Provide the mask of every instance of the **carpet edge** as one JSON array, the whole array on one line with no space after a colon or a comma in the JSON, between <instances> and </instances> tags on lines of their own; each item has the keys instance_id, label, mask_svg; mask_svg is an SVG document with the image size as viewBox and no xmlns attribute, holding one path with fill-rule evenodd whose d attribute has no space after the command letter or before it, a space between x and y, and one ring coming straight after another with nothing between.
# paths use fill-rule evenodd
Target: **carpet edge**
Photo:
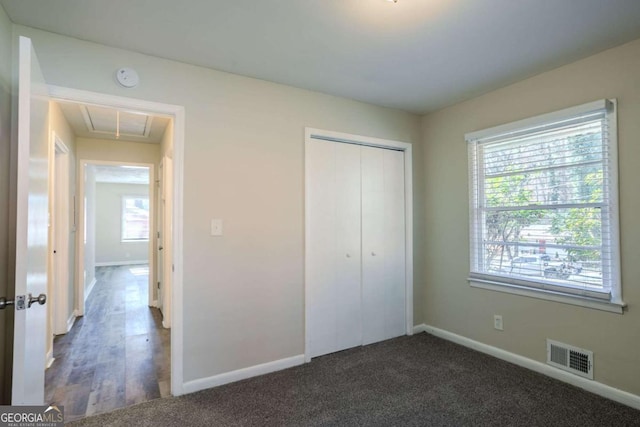
<instances>
[{"instance_id":1,"label":"carpet edge","mask_svg":"<svg viewBox=\"0 0 640 427\"><path fill-rule=\"evenodd\" d=\"M561 371L543 363L469 338L426 324L415 325L413 331L415 334L425 332L435 336L514 364L580 388L590 392L633 408L640 410L640 396L613 387L599 382L580 377Z\"/></svg>"}]
</instances>

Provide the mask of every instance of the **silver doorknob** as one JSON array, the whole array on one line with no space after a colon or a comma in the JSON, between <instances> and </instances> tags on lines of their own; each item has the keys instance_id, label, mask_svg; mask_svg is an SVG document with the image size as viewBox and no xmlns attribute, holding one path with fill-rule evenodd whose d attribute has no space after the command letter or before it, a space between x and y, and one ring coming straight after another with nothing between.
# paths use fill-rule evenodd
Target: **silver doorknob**
<instances>
[{"instance_id":1,"label":"silver doorknob","mask_svg":"<svg viewBox=\"0 0 640 427\"><path fill-rule=\"evenodd\" d=\"M8 299L4 297L0 297L0 310L5 309L7 306L14 305L14 300L6 300Z\"/></svg>"},{"instance_id":2,"label":"silver doorknob","mask_svg":"<svg viewBox=\"0 0 640 427\"><path fill-rule=\"evenodd\" d=\"M346 256L348 258L350 258L350 254L347 253Z\"/></svg>"},{"instance_id":3,"label":"silver doorknob","mask_svg":"<svg viewBox=\"0 0 640 427\"><path fill-rule=\"evenodd\" d=\"M373 256L376 256L376 253L375 252L371 252L372 257Z\"/></svg>"},{"instance_id":4,"label":"silver doorknob","mask_svg":"<svg viewBox=\"0 0 640 427\"><path fill-rule=\"evenodd\" d=\"M27 307L30 308L32 304L37 302L39 305L43 305L46 303L47 299L46 294L42 293L38 296L34 298L30 292L29 295Z\"/></svg>"}]
</instances>

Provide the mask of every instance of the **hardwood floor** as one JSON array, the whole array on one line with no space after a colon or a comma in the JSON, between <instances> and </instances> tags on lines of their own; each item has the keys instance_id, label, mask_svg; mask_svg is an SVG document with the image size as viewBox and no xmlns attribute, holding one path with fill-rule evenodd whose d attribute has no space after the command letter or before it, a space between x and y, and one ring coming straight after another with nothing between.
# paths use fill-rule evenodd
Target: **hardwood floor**
<instances>
[{"instance_id":1,"label":"hardwood floor","mask_svg":"<svg viewBox=\"0 0 640 427\"><path fill-rule=\"evenodd\" d=\"M86 303L84 318L78 318L70 333L55 337L53 353L55 360L45 374L45 402L64 406L65 422L91 415L170 395L170 331L162 327L162 315L158 309L148 307L148 265L113 267L97 267L96 272L97 282Z\"/></svg>"}]
</instances>

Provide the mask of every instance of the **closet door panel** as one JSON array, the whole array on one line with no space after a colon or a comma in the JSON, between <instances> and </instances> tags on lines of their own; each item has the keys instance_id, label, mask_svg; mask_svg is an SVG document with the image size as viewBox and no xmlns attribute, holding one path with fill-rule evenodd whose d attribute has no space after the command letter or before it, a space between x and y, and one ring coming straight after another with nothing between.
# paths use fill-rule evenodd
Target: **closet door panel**
<instances>
[{"instance_id":1,"label":"closet door panel","mask_svg":"<svg viewBox=\"0 0 640 427\"><path fill-rule=\"evenodd\" d=\"M406 310L411 308L406 308L406 295L405 280L406 276L405 241L405 199L404 176L404 153L399 151L384 150L384 223L383 228L385 253L384 264L385 321L384 340L406 334Z\"/></svg>"},{"instance_id":2,"label":"closet door panel","mask_svg":"<svg viewBox=\"0 0 640 427\"><path fill-rule=\"evenodd\" d=\"M336 331L338 327L336 313L337 307L335 303L336 297L336 227L337 223L336 212L336 143L312 140L306 144L307 155L306 172L307 184L306 205L307 229L306 258L307 296L306 296L308 316L309 350L311 357L333 352L336 347Z\"/></svg>"},{"instance_id":3,"label":"closet door panel","mask_svg":"<svg viewBox=\"0 0 640 427\"><path fill-rule=\"evenodd\" d=\"M358 145L338 143L336 149L336 226L335 230L336 250L335 256L336 274L335 304L336 308L336 351L357 346L362 344L361 277L361 192L360 149Z\"/></svg>"},{"instance_id":4,"label":"closet door panel","mask_svg":"<svg viewBox=\"0 0 640 427\"><path fill-rule=\"evenodd\" d=\"M362 294L363 316L363 344L368 344L385 339L385 307L386 301L384 260L385 256L385 250L384 223L385 219L384 208L384 150L371 147L361 147L362 207Z\"/></svg>"},{"instance_id":5,"label":"closet door panel","mask_svg":"<svg viewBox=\"0 0 640 427\"><path fill-rule=\"evenodd\" d=\"M362 147L362 248L363 255L362 274L363 328L363 344L373 343L405 334L405 294L405 223L404 200L404 152L368 147Z\"/></svg>"}]
</instances>

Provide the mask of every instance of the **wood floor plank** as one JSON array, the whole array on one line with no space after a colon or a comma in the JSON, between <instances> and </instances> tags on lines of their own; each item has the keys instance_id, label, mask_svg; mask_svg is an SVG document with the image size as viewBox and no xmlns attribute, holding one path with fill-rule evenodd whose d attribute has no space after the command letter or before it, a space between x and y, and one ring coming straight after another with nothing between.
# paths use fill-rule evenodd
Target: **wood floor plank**
<instances>
[{"instance_id":1,"label":"wood floor plank","mask_svg":"<svg viewBox=\"0 0 640 427\"><path fill-rule=\"evenodd\" d=\"M147 307L148 266L140 266L100 267L96 269L96 284L86 303L85 316L77 319L70 333L55 337L53 353L55 360L45 375L45 397L49 403L65 406L65 420L69 421L157 398L170 396L170 330L162 327L162 315L158 309Z\"/></svg>"}]
</instances>

